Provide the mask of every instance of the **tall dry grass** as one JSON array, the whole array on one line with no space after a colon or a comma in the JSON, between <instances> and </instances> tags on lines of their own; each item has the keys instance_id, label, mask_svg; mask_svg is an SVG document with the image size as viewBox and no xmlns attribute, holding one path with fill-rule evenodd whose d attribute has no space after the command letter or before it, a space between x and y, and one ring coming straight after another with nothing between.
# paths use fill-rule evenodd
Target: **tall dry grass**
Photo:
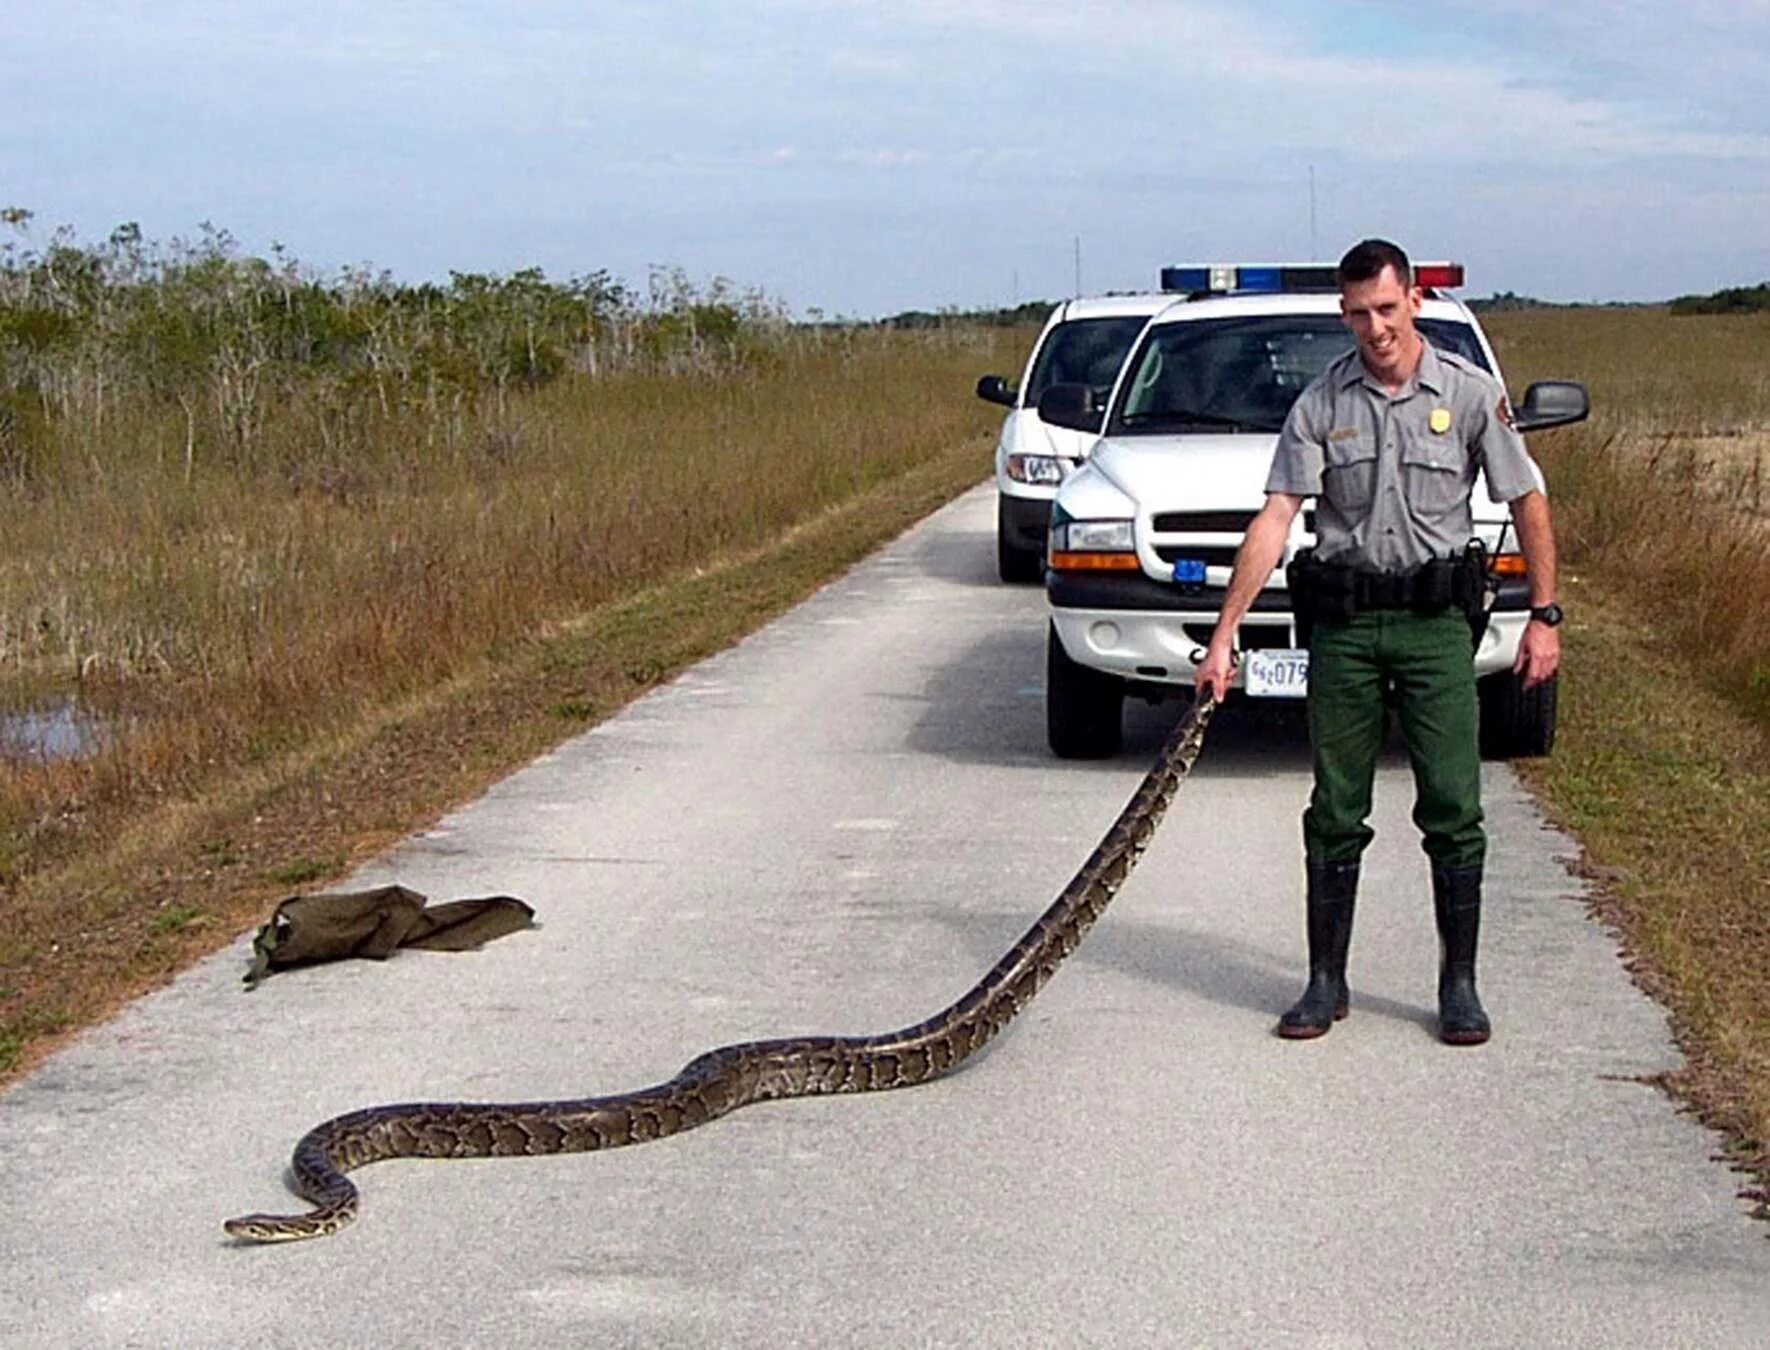
<instances>
[{"instance_id":1,"label":"tall dry grass","mask_svg":"<svg viewBox=\"0 0 1770 1350\"><path fill-rule=\"evenodd\" d=\"M1549 479L1558 536L1570 570L1593 569L1628 597L1644 618L1642 660L1655 660L1655 644L1668 644L1693 661L1706 679L1743 705L1762 726L1770 722L1770 480L1770 315L1680 316L1657 308L1523 311L1491 315L1486 324L1515 389L1537 378L1560 376L1586 380L1594 403L1589 423L1532 439Z\"/></svg>"},{"instance_id":2,"label":"tall dry grass","mask_svg":"<svg viewBox=\"0 0 1770 1350\"><path fill-rule=\"evenodd\" d=\"M127 803L196 792L219 769L284 750L372 705L444 680L498 649L622 592L757 544L967 438L984 435L997 417L969 394L978 372L1017 365L1028 336L1010 331L955 328L920 332L782 330L740 367L566 374L540 389L520 390L442 428L413 413L356 416L347 455L319 432L322 409L297 402L262 424L250 460L190 458L182 409L148 401L111 408L101 433L57 445L56 470L0 489L0 712L75 693L113 732L100 754L56 763L0 758L0 882L67 848Z\"/></svg>"}]
</instances>

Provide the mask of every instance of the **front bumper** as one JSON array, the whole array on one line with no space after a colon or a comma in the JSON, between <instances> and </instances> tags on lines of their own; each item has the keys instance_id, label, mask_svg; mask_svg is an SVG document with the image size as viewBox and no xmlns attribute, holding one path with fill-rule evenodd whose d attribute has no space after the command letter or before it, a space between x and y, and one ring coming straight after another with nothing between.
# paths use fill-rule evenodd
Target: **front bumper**
<instances>
[{"instance_id":1,"label":"front bumper","mask_svg":"<svg viewBox=\"0 0 1770 1350\"><path fill-rule=\"evenodd\" d=\"M1163 586L1141 574L1089 577L1049 573L1048 586L1054 624L1066 652L1076 663L1117 676L1135 684L1191 687L1218 617L1224 590L1206 587L1188 595ZM1239 629L1241 648L1293 648L1299 645L1287 590L1277 587L1263 590ZM1528 616L1525 607L1497 609L1473 657L1478 677L1511 669ZM1528 598L1501 593L1500 605ZM1239 667L1231 678L1233 687L1242 687Z\"/></svg>"}]
</instances>

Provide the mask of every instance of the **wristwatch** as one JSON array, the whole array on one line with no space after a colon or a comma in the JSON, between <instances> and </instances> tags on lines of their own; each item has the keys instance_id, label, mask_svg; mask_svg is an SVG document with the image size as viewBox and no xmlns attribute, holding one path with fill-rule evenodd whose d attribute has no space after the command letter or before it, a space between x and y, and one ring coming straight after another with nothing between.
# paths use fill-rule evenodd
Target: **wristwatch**
<instances>
[{"instance_id":1,"label":"wristwatch","mask_svg":"<svg viewBox=\"0 0 1770 1350\"><path fill-rule=\"evenodd\" d=\"M1540 622L1552 628L1560 625L1564 618L1564 612L1558 603L1552 602L1544 605L1532 607L1529 612L1530 618Z\"/></svg>"}]
</instances>

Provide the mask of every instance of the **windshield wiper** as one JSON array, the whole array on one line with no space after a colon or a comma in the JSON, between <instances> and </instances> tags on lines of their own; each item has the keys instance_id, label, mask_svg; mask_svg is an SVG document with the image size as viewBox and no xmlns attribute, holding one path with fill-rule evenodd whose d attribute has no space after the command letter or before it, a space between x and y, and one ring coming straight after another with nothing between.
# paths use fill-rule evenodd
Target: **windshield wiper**
<instances>
[{"instance_id":1,"label":"windshield wiper","mask_svg":"<svg viewBox=\"0 0 1770 1350\"><path fill-rule=\"evenodd\" d=\"M1183 427L1226 428L1234 430L1271 430L1271 428L1252 425L1247 420L1214 413L1191 410L1164 410L1141 413L1126 413L1119 420L1124 428L1163 429Z\"/></svg>"}]
</instances>

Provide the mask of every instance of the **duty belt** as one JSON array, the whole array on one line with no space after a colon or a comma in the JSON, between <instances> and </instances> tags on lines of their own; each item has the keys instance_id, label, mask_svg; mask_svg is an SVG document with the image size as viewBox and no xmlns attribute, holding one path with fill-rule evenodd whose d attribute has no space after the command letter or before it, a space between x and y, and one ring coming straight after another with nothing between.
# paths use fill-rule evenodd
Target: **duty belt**
<instances>
[{"instance_id":1,"label":"duty belt","mask_svg":"<svg viewBox=\"0 0 1770 1350\"><path fill-rule=\"evenodd\" d=\"M1411 610L1434 613L1454 606L1466 614L1477 637L1485 629L1492 593L1480 543L1474 540L1461 556L1435 559L1406 573L1376 573L1318 559L1311 548L1298 553L1286 570L1301 641L1318 620L1346 621L1361 612L1380 610Z\"/></svg>"},{"instance_id":2,"label":"duty belt","mask_svg":"<svg viewBox=\"0 0 1770 1350\"><path fill-rule=\"evenodd\" d=\"M1372 573L1353 570L1351 576L1353 600L1359 611L1443 607L1451 602L1450 586L1442 571L1429 564L1406 573Z\"/></svg>"},{"instance_id":3,"label":"duty belt","mask_svg":"<svg viewBox=\"0 0 1770 1350\"><path fill-rule=\"evenodd\" d=\"M1371 609L1447 609L1452 605L1466 609L1479 595L1485 570L1480 552L1468 552L1461 557L1438 557L1410 571L1362 571L1342 563L1324 563L1306 547L1287 568L1292 604L1312 616L1343 620Z\"/></svg>"}]
</instances>

